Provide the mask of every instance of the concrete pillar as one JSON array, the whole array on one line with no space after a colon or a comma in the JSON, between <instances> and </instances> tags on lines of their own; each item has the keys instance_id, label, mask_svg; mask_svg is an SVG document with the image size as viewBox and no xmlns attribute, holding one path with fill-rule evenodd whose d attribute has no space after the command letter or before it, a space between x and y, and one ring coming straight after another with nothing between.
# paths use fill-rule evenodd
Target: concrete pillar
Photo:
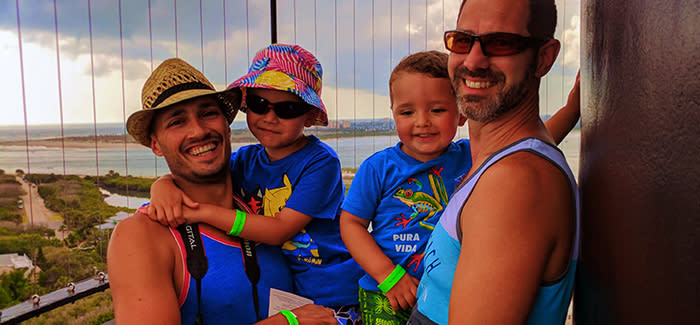
<instances>
[{"instance_id":1,"label":"concrete pillar","mask_svg":"<svg viewBox=\"0 0 700 325\"><path fill-rule=\"evenodd\" d=\"M582 127L580 181L583 202L582 227L582 253L575 292L575 324L698 324L700 318L700 0L582 0Z\"/></svg>"}]
</instances>

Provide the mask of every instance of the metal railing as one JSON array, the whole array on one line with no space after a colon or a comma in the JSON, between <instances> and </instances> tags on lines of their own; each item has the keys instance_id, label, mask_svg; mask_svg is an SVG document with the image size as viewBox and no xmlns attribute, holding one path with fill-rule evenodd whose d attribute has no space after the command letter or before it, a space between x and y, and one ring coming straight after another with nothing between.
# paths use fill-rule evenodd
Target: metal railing
<instances>
[{"instance_id":1,"label":"metal railing","mask_svg":"<svg viewBox=\"0 0 700 325\"><path fill-rule=\"evenodd\" d=\"M44 295L33 295L29 300L7 308L0 311L0 324L16 324L34 317L59 307L78 300L109 288L109 282L108 277L105 273L100 272L93 278L88 279L75 283L69 283L66 288L54 291Z\"/></svg>"}]
</instances>

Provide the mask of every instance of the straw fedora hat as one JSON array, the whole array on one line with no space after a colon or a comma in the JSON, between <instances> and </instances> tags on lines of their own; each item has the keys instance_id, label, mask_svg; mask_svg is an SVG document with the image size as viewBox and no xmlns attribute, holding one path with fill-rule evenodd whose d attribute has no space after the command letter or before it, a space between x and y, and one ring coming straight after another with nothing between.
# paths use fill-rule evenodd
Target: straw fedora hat
<instances>
[{"instance_id":1,"label":"straw fedora hat","mask_svg":"<svg viewBox=\"0 0 700 325\"><path fill-rule=\"evenodd\" d=\"M127 120L126 127L129 134L138 142L149 148L151 143L150 136L151 122L156 110L163 109L180 102L201 96L214 95L229 123L233 121L241 103L242 94L239 88L233 88L222 91L216 91L214 87L202 73L182 59L176 58L171 58L162 62L151 74L144 84L142 91L142 109L131 114Z\"/></svg>"}]
</instances>

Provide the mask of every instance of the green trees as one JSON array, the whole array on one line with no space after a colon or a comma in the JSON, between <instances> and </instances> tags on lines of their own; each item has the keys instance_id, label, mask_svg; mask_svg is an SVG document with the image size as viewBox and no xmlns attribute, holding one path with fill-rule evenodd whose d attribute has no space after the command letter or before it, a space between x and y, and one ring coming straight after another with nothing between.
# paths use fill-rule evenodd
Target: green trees
<instances>
[{"instance_id":1,"label":"green trees","mask_svg":"<svg viewBox=\"0 0 700 325\"><path fill-rule=\"evenodd\" d=\"M36 264L42 269L40 277L39 284L50 291L65 287L69 282L77 282L91 277L95 275L96 271L106 271L106 259L95 250L91 249L86 250L80 249L67 249L63 247L47 247L44 253L46 261L45 264Z\"/></svg>"},{"instance_id":2,"label":"green trees","mask_svg":"<svg viewBox=\"0 0 700 325\"><path fill-rule=\"evenodd\" d=\"M54 229L43 226L27 227L22 225L4 222L0 222L0 253L16 253L28 255L41 270L38 275L38 281L34 283L24 278L23 273L27 270L20 270L0 276L0 309L26 300L33 294L42 295L52 291L64 288L70 282L78 282L94 276L99 271L106 272L106 252L111 230L102 230L95 227L119 211L134 212L132 209L111 206L105 203L102 194L96 184L99 178L70 175L40 174L26 174L27 180L37 185L37 190L48 208L60 214L64 220L58 231L60 239L56 238ZM110 297L108 292L102 292L44 314L27 322L31 324L64 324L68 323L91 324L101 324L113 317ZM113 170L104 177L100 177L101 181L119 186L129 186L130 195L134 195L134 189L143 189L147 194L154 179L141 178L129 176L121 176ZM7 199L7 207L17 211L17 196L24 194L14 189L21 189L21 185L15 181L15 175L8 175L0 170L0 221L3 215L2 192L13 195Z\"/></svg>"},{"instance_id":3,"label":"green trees","mask_svg":"<svg viewBox=\"0 0 700 325\"><path fill-rule=\"evenodd\" d=\"M155 180L155 178L151 178L135 177L130 175L122 176L118 173L111 170L104 176L99 178L100 185L111 191L126 195L128 189L128 194L132 196L143 197L149 197L150 191L150 187Z\"/></svg>"},{"instance_id":4,"label":"green trees","mask_svg":"<svg viewBox=\"0 0 700 325\"><path fill-rule=\"evenodd\" d=\"M56 238L54 229L43 226L28 227L17 223L0 222L0 254L15 253L27 255L40 270L35 283L24 277L26 268L0 275L0 309L25 301L33 294L42 295L52 291L64 288L70 282L78 282L94 276L99 271L106 272L106 251L111 230L101 230L94 227L120 211L133 212L129 209L109 206L104 201L102 195L93 179L70 175L66 176L50 174L28 174L27 180L38 185L37 190L48 208L59 213L65 219L59 230L62 238L67 236L66 241ZM25 322L29 324L101 324L113 318L110 292L101 292L49 312ZM7 175L0 169L0 221L7 220L21 222L21 218L18 199L22 195L21 186L15 179L15 175ZM121 177L114 173L113 178Z\"/></svg>"},{"instance_id":5,"label":"green trees","mask_svg":"<svg viewBox=\"0 0 700 325\"><path fill-rule=\"evenodd\" d=\"M133 209L110 206L104 202L102 194L89 177L83 178L73 175L60 176L41 174L31 174L27 177L39 183L38 191L48 208L61 214L64 220L65 229L73 232L68 237L67 243L72 247L81 243L98 230L94 227L120 211L133 212ZM120 177L117 173L113 173L113 177Z\"/></svg>"},{"instance_id":6,"label":"green trees","mask_svg":"<svg viewBox=\"0 0 700 325\"><path fill-rule=\"evenodd\" d=\"M24 276L25 269L21 269L0 275L0 308L2 308L21 302L29 297L29 281Z\"/></svg>"},{"instance_id":7,"label":"green trees","mask_svg":"<svg viewBox=\"0 0 700 325\"><path fill-rule=\"evenodd\" d=\"M0 236L0 254L16 253L31 256L35 254L39 247L52 246L63 246L56 238L49 239L45 238L38 234L33 234L21 233L16 235L4 236ZM6 228L0 228L1 229L8 229Z\"/></svg>"},{"instance_id":8,"label":"green trees","mask_svg":"<svg viewBox=\"0 0 700 325\"><path fill-rule=\"evenodd\" d=\"M19 197L25 194L21 187L21 184L15 180L15 176L11 175L5 174L4 170L0 170L0 221L8 221L16 223L20 223L22 221L21 210L22 205L18 203Z\"/></svg>"}]
</instances>

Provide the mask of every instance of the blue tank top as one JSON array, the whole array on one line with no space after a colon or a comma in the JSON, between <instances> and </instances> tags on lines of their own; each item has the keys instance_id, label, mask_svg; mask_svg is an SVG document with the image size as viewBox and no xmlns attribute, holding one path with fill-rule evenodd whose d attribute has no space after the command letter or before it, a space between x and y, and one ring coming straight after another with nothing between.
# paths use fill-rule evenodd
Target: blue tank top
<instances>
[{"instance_id":1,"label":"blue tank top","mask_svg":"<svg viewBox=\"0 0 700 325\"><path fill-rule=\"evenodd\" d=\"M250 324L257 321L252 296L252 288L244 270L243 253L239 242L219 239L206 231L200 228L203 245L208 262L208 270L202 281L202 298L201 305L204 324ZM260 279L257 286L259 298L259 312L262 318L268 317L269 296L270 288L274 288L289 292L293 289L291 274L279 247L260 244L255 247L260 269ZM182 324L194 324L198 308L196 282L187 271L183 285L183 289L179 299ZM186 254L180 234L177 230L169 228L179 245L184 268L186 268Z\"/></svg>"},{"instance_id":2,"label":"blue tank top","mask_svg":"<svg viewBox=\"0 0 700 325\"><path fill-rule=\"evenodd\" d=\"M575 237L569 266L560 279L551 283L543 283L539 288L534 305L528 318L528 324L560 324L564 323L572 292L579 248L579 225L580 205L578 189L575 179L562 153L555 147L538 139L528 138L517 142L492 155L452 196L442 217L432 234L425 251L424 262L424 273L417 291L417 311L439 324L447 324L452 282L461 248L461 234L458 234L458 223L461 210L483 172L499 160L511 154L522 151L534 153L546 159L559 168L568 178L575 201L576 209Z\"/></svg>"}]
</instances>

